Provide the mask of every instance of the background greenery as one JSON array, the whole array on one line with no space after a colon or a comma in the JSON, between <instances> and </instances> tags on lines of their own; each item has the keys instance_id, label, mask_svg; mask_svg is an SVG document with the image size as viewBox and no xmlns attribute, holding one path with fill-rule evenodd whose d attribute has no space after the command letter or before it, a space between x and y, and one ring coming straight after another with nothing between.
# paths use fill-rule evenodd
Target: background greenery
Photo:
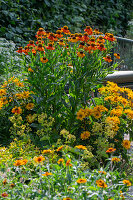
<instances>
[{"instance_id":1,"label":"background greenery","mask_svg":"<svg viewBox=\"0 0 133 200\"><path fill-rule=\"evenodd\" d=\"M133 5L126 0L81 0L83 1L77 0L37 0L39 1L34 0L28 1L30 0L0 0L0 36L14 41L21 45L25 41L23 40L28 40L34 38L35 32L39 27L43 27L49 30L56 31L60 27L66 25L70 27L68 28L72 31L80 32L81 29L87 25L89 25L95 28L101 28L102 26L102 31L112 31L115 35L124 36L128 27L128 23L131 19L131 8Z\"/></svg>"}]
</instances>

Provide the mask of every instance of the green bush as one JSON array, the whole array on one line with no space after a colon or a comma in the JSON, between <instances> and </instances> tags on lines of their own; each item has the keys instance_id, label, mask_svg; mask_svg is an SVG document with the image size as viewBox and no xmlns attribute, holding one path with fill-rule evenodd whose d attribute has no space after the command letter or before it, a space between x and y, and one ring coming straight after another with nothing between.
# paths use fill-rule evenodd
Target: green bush
<instances>
[{"instance_id":1,"label":"green bush","mask_svg":"<svg viewBox=\"0 0 133 200\"><path fill-rule=\"evenodd\" d=\"M40 27L54 31L65 24L65 25L69 26L69 30L79 32L85 25L89 25L101 28L104 32L112 30L115 34L124 36L128 27L128 22L131 18L131 5L125 0L110 0L106 1L106 0L101 1L89 0L85 0L81 1L77 0L69 1L71 0L50 0L52 1L45 0L41 0L37 1L33 0L32 1L24 0L1 0L0 5L0 35L7 38L19 43L20 46L25 40L32 39L34 35L34 30L36 30Z\"/></svg>"}]
</instances>

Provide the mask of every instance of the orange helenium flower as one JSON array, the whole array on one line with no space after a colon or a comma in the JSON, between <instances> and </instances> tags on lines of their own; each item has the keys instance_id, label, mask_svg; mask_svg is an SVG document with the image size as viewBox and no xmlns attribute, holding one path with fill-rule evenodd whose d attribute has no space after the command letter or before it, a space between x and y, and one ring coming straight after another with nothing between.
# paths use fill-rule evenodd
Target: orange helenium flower
<instances>
[{"instance_id":1,"label":"orange helenium flower","mask_svg":"<svg viewBox=\"0 0 133 200\"><path fill-rule=\"evenodd\" d=\"M21 114L22 113L22 109L20 107L16 107L16 105L12 110L11 112L15 114Z\"/></svg>"},{"instance_id":2,"label":"orange helenium flower","mask_svg":"<svg viewBox=\"0 0 133 200\"><path fill-rule=\"evenodd\" d=\"M80 184L88 182L87 181L87 179L78 179L76 182Z\"/></svg>"}]
</instances>

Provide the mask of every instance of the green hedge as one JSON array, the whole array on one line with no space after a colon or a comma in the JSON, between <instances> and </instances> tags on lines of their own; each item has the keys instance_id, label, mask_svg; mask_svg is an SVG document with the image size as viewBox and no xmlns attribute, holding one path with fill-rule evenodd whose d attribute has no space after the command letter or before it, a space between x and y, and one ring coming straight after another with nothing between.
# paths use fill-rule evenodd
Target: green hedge
<instances>
[{"instance_id":1,"label":"green hedge","mask_svg":"<svg viewBox=\"0 0 133 200\"><path fill-rule=\"evenodd\" d=\"M87 25L90 25L95 28L102 28L102 30L107 31L112 30L114 34L116 34L120 36L124 36L128 27L128 22L131 18L131 3L129 4L127 0L66 0L22 0L0 0L0 36L5 37L21 44L24 40L28 40L33 38L36 32L39 27L43 27L46 29L54 31L60 27L65 25L69 26L69 30L78 32Z\"/></svg>"}]
</instances>

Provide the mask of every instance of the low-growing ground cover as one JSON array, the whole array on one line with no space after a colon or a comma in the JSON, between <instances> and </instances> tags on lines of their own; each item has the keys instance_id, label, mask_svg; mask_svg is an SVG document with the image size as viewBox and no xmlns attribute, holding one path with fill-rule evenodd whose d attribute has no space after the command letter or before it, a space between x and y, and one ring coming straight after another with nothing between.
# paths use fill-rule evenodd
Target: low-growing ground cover
<instances>
[{"instance_id":1,"label":"low-growing ground cover","mask_svg":"<svg viewBox=\"0 0 133 200\"><path fill-rule=\"evenodd\" d=\"M133 130L132 126L133 112L133 90L126 88L120 88L117 84L110 82L103 86L102 83L107 74L112 72L119 64L116 60L120 58L119 52L114 54L115 60L111 59L112 49L116 42L115 37L110 33L103 34L96 29L94 30L88 26L84 29L84 33L71 33L66 25L55 33L51 33L41 28L37 32L36 37L37 41L29 41L26 47L20 47L17 51L21 61L22 67L18 69L20 76L9 76L5 76L0 88L0 103L1 129L0 133L1 141L1 156L0 160L1 164L1 198L16 199L62 199L66 200L75 199L124 199L124 194L131 185L132 180L130 176L130 158L128 154L131 146L131 142L124 139L124 134L129 134L131 141ZM97 98L93 94L96 90L100 94ZM123 171L128 168L127 172Z\"/></svg>"}]
</instances>

